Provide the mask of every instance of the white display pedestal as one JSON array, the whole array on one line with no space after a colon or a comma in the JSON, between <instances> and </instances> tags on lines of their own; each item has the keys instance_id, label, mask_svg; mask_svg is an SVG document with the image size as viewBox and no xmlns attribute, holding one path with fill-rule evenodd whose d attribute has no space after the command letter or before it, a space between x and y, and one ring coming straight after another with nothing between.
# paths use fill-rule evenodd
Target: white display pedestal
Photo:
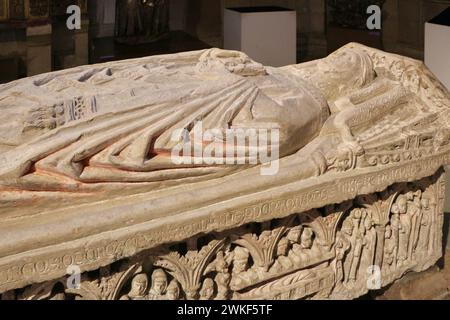
<instances>
[{"instance_id":1,"label":"white display pedestal","mask_svg":"<svg viewBox=\"0 0 450 320\"><path fill-rule=\"evenodd\" d=\"M446 87L450 91L450 7L442 13L425 24L425 63L427 66Z\"/></svg>"},{"instance_id":2,"label":"white display pedestal","mask_svg":"<svg viewBox=\"0 0 450 320\"><path fill-rule=\"evenodd\" d=\"M245 53L254 60L268 66L278 67L297 63L297 47L296 43L297 39L297 30L296 11L279 7L242 7L240 8L228 8L224 10L224 48L231 50L238 50Z\"/></svg>"}]
</instances>

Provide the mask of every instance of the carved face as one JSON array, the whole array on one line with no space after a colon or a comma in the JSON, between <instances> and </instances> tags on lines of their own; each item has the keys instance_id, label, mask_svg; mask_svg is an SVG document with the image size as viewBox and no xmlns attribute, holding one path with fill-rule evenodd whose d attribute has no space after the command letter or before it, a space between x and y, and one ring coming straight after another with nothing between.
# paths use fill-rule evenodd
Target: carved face
<instances>
[{"instance_id":1,"label":"carved face","mask_svg":"<svg viewBox=\"0 0 450 320\"><path fill-rule=\"evenodd\" d=\"M287 235L287 239L293 243L298 243L298 240L299 242L301 232L301 228L295 227L289 231Z\"/></svg>"},{"instance_id":2,"label":"carved face","mask_svg":"<svg viewBox=\"0 0 450 320\"><path fill-rule=\"evenodd\" d=\"M354 51L349 49L345 49L337 52L324 59L319 61L318 64L319 70L325 73L329 73L333 72L340 71L347 73L354 68L358 61L358 55Z\"/></svg>"},{"instance_id":3,"label":"carved face","mask_svg":"<svg viewBox=\"0 0 450 320\"><path fill-rule=\"evenodd\" d=\"M350 236L353 234L353 228L351 222L349 220L345 220L342 226L342 232L347 235Z\"/></svg>"},{"instance_id":4,"label":"carved face","mask_svg":"<svg viewBox=\"0 0 450 320\"><path fill-rule=\"evenodd\" d=\"M217 255L216 261L216 265L215 267L217 272L222 273L227 273L229 265L228 264L224 257L222 252L219 252Z\"/></svg>"},{"instance_id":5,"label":"carved face","mask_svg":"<svg viewBox=\"0 0 450 320\"><path fill-rule=\"evenodd\" d=\"M301 236L301 247L305 249L309 249L312 247L313 241L313 234L312 230L307 228L308 229L304 229Z\"/></svg>"},{"instance_id":6,"label":"carved face","mask_svg":"<svg viewBox=\"0 0 450 320\"><path fill-rule=\"evenodd\" d=\"M201 289L200 294L203 299L207 300L211 299L214 293L214 282L210 279L208 278L207 280L206 278Z\"/></svg>"},{"instance_id":7,"label":"carved face","mask_svg":"<svg viewBox=\"0 0 450 320\"><path fill-rule=\"evenodd\" d=\"M399 208L397 204L393 204L391 209L391 213L395 215L397 215L399 212Z\"/></svg>"},{"instance_id":8,"label":"carved face","mask_svg":"<svg viewBox=\"0 0 450 320\"><path fill-rule=\"evenodd\" d=\"M152 285L151 290L152 294L162 295L166 291L168 282L166 273L161 269L155 269L157 270L153 271L152 278Z\"/></svg>"},{"instance_id":9,"label":"carved face","mask_svg":"<svg viewBox=\"0 0 450 320\"><path fill-rule=\"evenodd\" d=\"M131 293L138 296L143 296L145 293L147 289L148 285L148 280L146 276L144 275L138 275L133 279L131 287Z\"/></svg>"},{"instance_id":10,"label":"carved face","mask_svg":"<svg viewBox=\"0 0 450 320\"><path fill-rule=\"evenodd\" d=\"M186 289L185 292L186 298L189 300L195 300L197 297L197 291L194 289Z\"/></svg>"},{"instance_id":11,"label":"carved face","mask_svg":"<svg viewBox=\"0 0 450 320\"><path fill-rule=\"evenodd\" d=\"M345 171L351 168L351 160L352 156L351 151L345 148L339 148L335 159L335 166L338 171Z\"/></svg>"},{"instance_id":12,"label":"carved face","mask_svg":"<svg viewBox=\"0 0 450 320\"><path fill-rule=\"evenodd\" d=\"M285 238L279 241L281 242L278 243L277 252L277 256L286 256L288 252L289 246L289 241Z\"/></svg>"},{"instance_id":13,"label":"carved face","mask_svg":"<svg viewBox=\"0 0 450 320\"><path fill-rule=\"evenodd\" d=\"M406 194L406 198L407 200L412 201L414 198L414 193L410 191L411 192L407 192Z\"/></svg>"},{"instance_id":14,"label":"carved face","mask_svg":"<svg viewBox=\"0 0 450 320\"><path fill-rule=\"evenodd\" d=\"M360 220L362 216L361 210L359 209L355 209L352 213L353 218L357 220Z\"/></svg>"},{"instance_id":15,"label":"carved face","mask_svg":"<svg viewBox=\"0 0 450 320\"><path fill-rule=\"evenodd\" d=\"M386 239L390 239L392 235L392 230L390 226L388 225L387 227L386 225L385 236Z\"/></svg>"},{"instance_id":16,"label":"carved face","mask_svg":"<svg viewBox=\"0 0 450 320\"><path fill-rule=\"evenodd\" d=\"M324 59L318 61L317 66L318 70L317 74L312 77L312 80L327 97L327 98L332 100L344 95L350 91L361 87L368 82L374 79L373 65L369 56L365 53L349 48L341 49Z\"/></svg>"},{"instance_id":17,"label":"carved face","mask_svg":"<svg viewBox=\"0 0 450 320\"><path fill-rule=\"evenodd\" d=\"M246 257L242 257L235 259L233 265L233 272L238 273L243 272L247 270L248 262L248 258Z\"/></svg>"},{"instance_id":18,"label":"carved face","mask_svg":"<svg viewBox=\"0 0 450 320\"><path fill-rule=\"evenodd\" d=\"M405 66L402 60L397 60L396 61L395 60L391 66L391 69L390 69L392 73L397 80L400 80L402 76L405 69Z\"/></svg>"},{"instance_id":19,"label":"carved face","mask_svg":"<svg viewBox=\"0 0 450 320\"><path fill-rule=\"evenodd\" d=\"M418 93L420 89L420 86L421 82L419 74L414 70L409 70L403 74L403 80L408 88L413 92L416 93Z\"/></svg>"},{"instance_id":20,"label":"carved face","mask_svg":"<svg viewBox=\"0 0 450 320\"><path fill-rule=\"evenodd\" d=\"M177 284L172 286L169 286L168 290L167 288L167 298L170 300L175 300L179 299L180 294L180 290Z\"/></svg>"},{"instance_id":21,"label":"carved face","mask_svg":"<svg viewBox=\"0 0 450 320\"><path fill-rule=\"evenodd\" d=\"M365 212L364 226L368 231L372 226L372 221L371 217L367 214Z\"/></svg>"},{"instance_id":22,"label":"carved face","mask_svg":"<svg viewBox=\"0 0 450 320\"><path fill-rule=\"evenodd\" d=\"M430 202L428 198L422 198L421 203L422 207L425 209L429 209L430 205Z\"/></svg>"},{"instance_id":23,"label":"carved face","mask_svg":"<svg viewBox=\"0 0 450 320\"><path fill-rule=\"evenodd\" d=\"M407 201L406 197L400 197L398 200L397 204L398 208L400 214L406 214L407 210Z\"/></svg>"},{"instance_id":24,"label":"carved face","mask_svg":"<svg viewBox=\"0 0 450 320\"><path fill-rule=\"evenodd\" d=\"M157 294L163 294L167 286L167 281L164 279L160 278L156 278L152 284L152 291Z\"/></svg>"}]
</instances>

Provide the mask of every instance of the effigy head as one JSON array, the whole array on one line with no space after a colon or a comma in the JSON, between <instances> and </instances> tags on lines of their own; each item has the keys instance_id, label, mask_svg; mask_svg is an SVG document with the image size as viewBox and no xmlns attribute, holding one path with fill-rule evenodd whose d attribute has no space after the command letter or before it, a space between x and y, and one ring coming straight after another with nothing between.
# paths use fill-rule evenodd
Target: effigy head
<instances>
[{"instance_id":1,"label":"effigy head","mask_svg":"<svg viewBox=\"0 0 450 320\"><path fill-rule=\"evenodd\" d=\"M356 89L361 88L373 81L375 77L375 73L373 63L369 55L365 52L356 48L345 47L318 61L317 66L317 73L312 79L328 100L334 100Z\"/></svg>"}]
</instances>

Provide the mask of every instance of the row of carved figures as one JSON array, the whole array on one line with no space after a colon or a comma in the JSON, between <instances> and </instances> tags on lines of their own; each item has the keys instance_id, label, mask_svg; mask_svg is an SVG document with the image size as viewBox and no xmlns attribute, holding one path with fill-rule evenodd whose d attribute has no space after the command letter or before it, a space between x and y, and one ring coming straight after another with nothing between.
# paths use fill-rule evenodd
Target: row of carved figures
<instances>
[{"instance_id":1,"label":"row of carved figures","mask_svg":"<svg viewBox=\"0 0 450 320\"><path fill-rule=\"evenodd\" d=\"M85 299L159 300L198 299L202 300L245 299L354 298L367 293L368 268L379 266L382 286L390 283L408 271L420 271L429 267L440 257L443 219L442 206L444 195L444 182L439 173L434 176L412 183L397 184L380 193L362 196L338 205L334 205L259 224L251 224L235 229L190 239L186 242L145 252L97 270L97 276L91 272L82 274L80 288L67 289L66 278L43 284L36 285L3 294L2 299L35 299L40 298L67 299L71 298Z\"/></svg>"}]
</instances>

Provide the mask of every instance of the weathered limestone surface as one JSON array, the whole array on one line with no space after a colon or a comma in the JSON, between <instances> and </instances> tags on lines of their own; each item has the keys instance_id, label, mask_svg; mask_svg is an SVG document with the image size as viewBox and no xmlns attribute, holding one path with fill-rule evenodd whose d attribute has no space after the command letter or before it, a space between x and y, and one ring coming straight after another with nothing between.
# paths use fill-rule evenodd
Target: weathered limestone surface
<instances>
[{"instance_id":1,"label":"weathered limestone surface","mask_svg":"<svg viewBox=\"0 0 450 320\"><path fill-rule=\"evenodd\" d=\"M83 298L88 299L243 299L357 298L373 288L369 283L378 272L381 286L385 286L409 271L422 271L433 265L442 254L442 235L444 192L443 166L450 163L450 95L421 62L351 43L323 60L276 69L260 65L241 53L214 49L82 67L23 79L0 87L0 233L0 291L3 299ZM201 119L205 129L278 128L280 132L278 174L261 176L261 167L266 165L175 164L170 156L174 146L171 136L175 129L187 129L192 140L193 123ZM83 271L80 289L69 286L67 268L76 265ZM193 141L210 147L219 141Z\"/></svg>"},{"instance_id":2,"label":"weathered limestone surface","mask_svg":"<svg viewBox=\"0 0 450 320\"><path fill-rule=\"evenodd\" d=\"M409 273L396 282L380 295L373 297L377 300L450 300L450 290L449 285L450 281L447 268L440 270L436 267L433 267L425 271L418 273Z\"/></svg>"}]
</instances>

